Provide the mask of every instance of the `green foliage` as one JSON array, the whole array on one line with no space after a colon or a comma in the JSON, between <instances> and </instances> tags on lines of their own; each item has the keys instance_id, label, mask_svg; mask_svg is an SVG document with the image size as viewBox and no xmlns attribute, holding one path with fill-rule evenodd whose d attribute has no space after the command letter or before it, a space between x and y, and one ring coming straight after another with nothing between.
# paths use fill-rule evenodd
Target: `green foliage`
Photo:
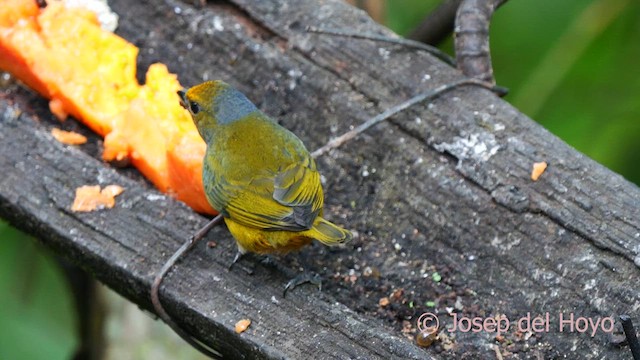
<instances>
[{"instance_id":1,"label":"green foliage","mask_svg":"<svg viewBox=\"0 0 640 360\"><path fill-rule=\"evenodd\" d=\"M405 36L419 24L427 14L435 8L441 2L438 0L404 0L400 1L386 1L386 12L384 21L386 26L398 33Z\"/></svg>"},{"instance_id":2,"label":"green foliage","mask_svg":"<svg viewBox=\"0 0 640 360\"><path fill-rule=\"evenodd\" d=\"M75 330L75 314L70 292L66 283L56 264L36 246L35 241L0 221L0 359L27 359L31 360L44 359L70 359L77 344Z\"/></svg>"},{"instance_id":3,"label":"green foliage","mask_svg":"<svg viewBox=\"0 0 640 360\"><path fill-rule=\"evenodd\" d=\"M491 47L494 70L498 84L508 87L511 93L505 99L578 150L637 184L640 182L640 142L640 77L636 76L640 54L640 2L629 0L517 0L512 0L496 12L491 27ZM404 35L414 28L426 14L425 9L434 7L434 1L387 1L387 26Z\"/></svg>"},{"instance_id":4,"label":"green foliage","mask_svg":"<svg viewBox=\"0 0 640 360\"><path fill-rule=\"evenodd\" d=\"M637 100L640 95L640 78L631 74L637 69L637 60L640 55L640 4L630 0L565 1L561 2L546 0L537 2L523 1L510 3L496 15L496 21L492 28L492 47L495 42L494 66L498 82L513 89L507 100L577 149L634 182L640 185L640 170L636 165L640 159L640 104ZM508 44L511 51L504 51L502 36L515 27L527 28L528 33L520 42ZM534 8L542 7L555 10L552 22ZM516 18L516 12L534 14L535 21ZM532 49L527 45L536 38L546 40ZM515 71L525 75L509 77L509 71ZM517 64L516 70L508 64ZM521 21L529 21L525 27ZM562 8L554 9L562 3Z\"/></svg>"},{"instance_id":5,"label":"green foliage","mask_svg":"<svg viewBox=\"0 0 640 360\"><path fill-rule=\"evenodd\" d=\"M511 0L495 14L491 29L492 58L497 81L511 90L506 100L582 152L640 185L640 100L640 77L636 76L640 54L640 3L630 0ZM70 291L56 264L33 240L0 222L0 359L70 359L77 342L75 331L75 317ZM403 0L386 2L385 24L403 36L411 31L441 0ZM451 41L441 47L451 53ZM425 305L433 308L436 303L429 301ZM442 279L434 273L434 282Z\"/></svg>"}]
</instances>

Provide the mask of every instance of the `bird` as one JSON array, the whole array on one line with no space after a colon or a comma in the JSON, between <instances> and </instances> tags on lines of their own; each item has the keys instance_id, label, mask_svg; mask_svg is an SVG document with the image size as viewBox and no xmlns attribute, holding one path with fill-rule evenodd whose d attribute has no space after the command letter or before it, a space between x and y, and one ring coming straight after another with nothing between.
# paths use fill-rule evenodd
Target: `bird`
<instances>
[{"instance_id":1,"label":"bird","mask_svg":"<svg viewBox=\"0 0 640 360\"><path fill-rule=\"evenodd\" d=\"M328 246L346 243L354 237L351 232L323 218L324 193L315 161L299 138L261 111L242 93L223 81L216 80L205 82L185 90L178 91L180 105L188 111L207 148L203 162L202 178L207 200L219 214L193 235L166 262L154 278L151 289L151 300L156 313L182 338L201 352L213 358L222 358L218 352L196 340L170 317L162 305L159 295L160 286L164 277L181 256L194 246L209 230L223 220L236 242L238 250L231 266L247 253L267 254L272 253L286 253L309 244L315 239ZM293 278L285 285L284 292L306 282L321 284L315 278L305 273Z\"/></svg>"},{"instance_id":2,"label":"bird","mask_svg":"<svg viewBox=\"0 0 640 360\"><path fill-rule=\"evenodd\" d=\"M246 252L262 254L274 253L284 253L301 248L315 239L328 246L342 244L352 239L352 233L323 218L324 193L316 163L303 143L298 137L261 111L242 93L223 81L215 80L206 82L178 92L182 106L188 110L199 133L205 142L207 147L203 163L202 178L207 199L214 209L220 213L237 244L238 251L234 262Z\"/></svg>"}]
</instances>

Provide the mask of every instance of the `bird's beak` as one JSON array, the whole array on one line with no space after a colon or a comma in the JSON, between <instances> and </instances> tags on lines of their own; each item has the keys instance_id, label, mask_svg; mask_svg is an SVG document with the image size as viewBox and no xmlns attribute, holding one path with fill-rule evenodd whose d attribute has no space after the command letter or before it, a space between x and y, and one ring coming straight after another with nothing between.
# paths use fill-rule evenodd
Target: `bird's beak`
<instances>
[{"instance_id":1,"label":"bird's beak","mask_svg":"<svg viewBox=\"0 0 640 360\"><path fill-rule=\"evenodd\" d=\"M184 90L180 90L176 92L179 95L180 99L180 104L183 108L187 109L187 104L186 93Z\"/></svg>"}]
</instances>

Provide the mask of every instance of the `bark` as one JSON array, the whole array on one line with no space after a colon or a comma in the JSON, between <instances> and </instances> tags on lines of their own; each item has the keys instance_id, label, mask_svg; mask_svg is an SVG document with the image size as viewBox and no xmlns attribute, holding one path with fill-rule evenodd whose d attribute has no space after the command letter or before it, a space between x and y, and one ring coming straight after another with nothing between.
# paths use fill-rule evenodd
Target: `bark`
<instances>
[{"instance_id":1,"label":"bark","mask_svg":"<svg viewBox=\"0 0 640 360\"><path fill-rule=\"evenodd\" d=\"M176 266L163 283L161 294L166 309L183 327L230 358L435 358L495 356L494 346L519 358L623 358L629 351L613 344L615 337L601 330L587 334L559 330L559 315L596 318L628 313L634 317L639 306L640 196L639 188L576 151L489 91L476 87L464 87L412 108L317 160L325 180L326 217L358 232L358 237L344 248L332 249L316 245L277 261L283 266L276 268L249 261L244 266L256 265L253 276L239 270L226 271L236 247L224 226L213 230L208 238L219 245L211 249L203 241ZM457 70L420 51L370 41L306 33L306 26L350 29L367 33L391 34L360 11L338 1L239 0L211 3L202 8L170 0L127 1L113 0L110 5L120 16L119 34L140 47L140 69L157 60L168 64L186 87L216 77L235 85L267 113L298 135L311 151L372 116L417 94L461 77ZM179 202L160 194L132 170L113 169L99 160L101 142L93 136L89 144L76 148L58 144L47 132L55 124L44 100L16 86L9 86L0 98L0 214L143 308L150 309L149 290L154 275L184 240L207 221ZM493 316L504 313L513 323L501 342L490 331L446 333L453 347L445 339L424 351L400 334L405 320L413 328L421 312L436 312L442 326L453 326L447 307L462 316ZM69 210L77 186L96 183L121 185L126 188L113 209L90 213L74 213ZM322 292L303 285L282 298L282 287L303 261L326 278ZM525 336L517 332L515 321L531 312L531 316L550 314L550 331ZM545 160L550 166L536 183L530 179L532 163ZM236 320L251 318L250 330L239 335L232 331ZM381 297L391 297L387 308L377 305Z\"/></svg>"}]
</instances>

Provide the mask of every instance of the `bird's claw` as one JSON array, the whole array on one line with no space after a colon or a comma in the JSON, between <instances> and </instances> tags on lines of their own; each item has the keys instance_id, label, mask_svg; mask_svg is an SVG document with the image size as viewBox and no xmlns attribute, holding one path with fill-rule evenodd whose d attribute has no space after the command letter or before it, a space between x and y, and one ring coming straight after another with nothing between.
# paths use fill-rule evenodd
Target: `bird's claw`
<instances>
[{"instance_id":1,"label":"bird's claw","mask_svg":"<svg viewBox=\"0 0 640 360\"><path fill-rule=\"evenodd\" d=\"M234 257L234 258L229 266L228 265L227 271L231 271L235 264L241 260L246 254L239 251L238 251ZM253 275L254 271L254 269L243 266L241 266L244 271L249 275Z\"/></svg>"},{"instance_id":2,"label":"bird's claw","mask_svg":"<svg viewBox=\"0 0 640 360\"><path fill-rule=\"evenodd\" d=\"M322 291L322 281L319 275L314 273L305 272L296 276L289 281L285 286L283 292L283 297L286 297L287 291L305 283L310 283L314 285L318 286L318 291Z\"/></svg>"}]
</instances>

